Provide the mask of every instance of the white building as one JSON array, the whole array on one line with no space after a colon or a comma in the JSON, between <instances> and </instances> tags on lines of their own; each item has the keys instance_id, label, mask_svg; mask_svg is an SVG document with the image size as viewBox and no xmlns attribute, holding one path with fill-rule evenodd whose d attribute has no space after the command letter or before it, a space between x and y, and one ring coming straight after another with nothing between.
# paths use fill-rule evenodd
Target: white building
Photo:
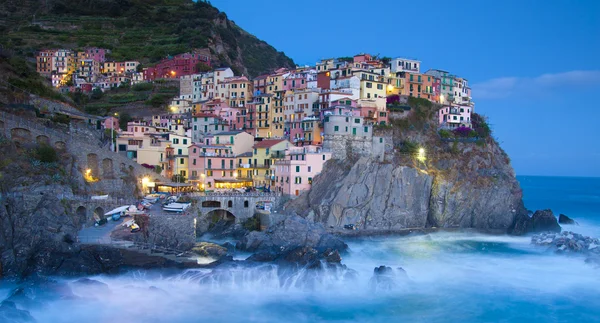
<instances>
[{"instance_id":1,"label":"white building","mask_svg":"<svg viewBox=\"0 0 600 323\"><path fill-rule=\"evenodd\" d=\"M420 66L421 62L417 60L404 58L395 58L390 61L390 69L392 73L401 72L416 73L420 73Z\"/></svg>"}]
</instances>

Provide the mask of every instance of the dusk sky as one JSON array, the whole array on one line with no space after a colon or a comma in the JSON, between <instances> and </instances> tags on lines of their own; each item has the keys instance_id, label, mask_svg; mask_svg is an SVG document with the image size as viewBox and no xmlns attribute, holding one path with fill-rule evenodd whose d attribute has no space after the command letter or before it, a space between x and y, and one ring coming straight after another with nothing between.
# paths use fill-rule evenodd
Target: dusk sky
<instances>
[{"instance_id":1,"label":"dusk sky","mask_svg":"<svg viewBox=\"0 0 600 323\"><path fill-rule=\"evenodd\" d=\"M422 73L430 68L439 68L468 79L472 88L476 111L489 117L495 136L509 155L518 175L593 176L600 176L600 18L600 1L529 1L525 0L452 2L435 0L370 2L350 0L309 0L297 1L263 0L254 1L212 0L213 4L244 29L284 52L299 65L313 64L321 58L347 56L363 52L385 56L415 58L422 61Z\"/></svg>"}]
</instances>

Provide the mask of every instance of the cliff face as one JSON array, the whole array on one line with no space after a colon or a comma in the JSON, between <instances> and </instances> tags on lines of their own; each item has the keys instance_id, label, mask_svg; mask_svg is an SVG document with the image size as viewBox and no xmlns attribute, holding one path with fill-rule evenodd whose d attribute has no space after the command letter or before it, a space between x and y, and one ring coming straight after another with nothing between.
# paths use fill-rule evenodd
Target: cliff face
<instances>
[{"instance_id":1,"label":"cliff face","mask_svg":"<svg viewBox=\"0 0 600 323\"><path fill-rule=\"evenodd\" d=\"M434 114L436 107L414 105L412 115L397 122L393 121L391 126L376 130L377 134L386 138L386 157L383 163L365 158L329 161L320 175L315 178L312 189L287 205L286 210L314 219L336 230L350 224L368 232L385 232L406 229L437 228L471 228L483 231L501 233L512 232L517 218L528 219L522 200L522 193L508 157L495 140L489 136L476 142L444 141L438 135ZM419 160L414 151L416 146L426 149L425 158Z\"/></svg>"}]
</instances>

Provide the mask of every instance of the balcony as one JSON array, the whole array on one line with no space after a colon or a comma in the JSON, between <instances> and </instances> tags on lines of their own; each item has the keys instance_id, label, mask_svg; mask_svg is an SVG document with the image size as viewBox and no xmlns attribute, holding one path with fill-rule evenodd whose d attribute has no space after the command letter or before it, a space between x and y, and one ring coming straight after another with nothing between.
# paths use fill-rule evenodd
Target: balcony
<instances>
[{"instance_id":1,"label":"balcony","mask_svg":"<svg viewBox=\"0 0 600 323\"><path fill-rule=\"evenodd\" d=\"M269 169L270 167L270 165L266 164L254 164L253 163L252 168L257 169Z\"/></svg>"}]
</instances>

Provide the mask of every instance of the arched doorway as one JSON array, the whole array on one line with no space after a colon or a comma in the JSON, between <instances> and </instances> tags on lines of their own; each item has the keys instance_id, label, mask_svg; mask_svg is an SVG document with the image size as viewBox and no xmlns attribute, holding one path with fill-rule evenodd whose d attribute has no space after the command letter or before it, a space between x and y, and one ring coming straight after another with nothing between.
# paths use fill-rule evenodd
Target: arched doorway
<instances>
[{"instance_id":1,"label":"arched doorway","mask_svg":"<svg viewBox=\"0 0 600 323\"><path fill-rule=\"evenodd\" d=\"M103 177L107 179L111 179L114 178L113 164L113 160L109 158L106 158L102 160L102 173Z\"/></svg>"},{"instance_id":2,"label":"arched doorway","mask_svg":"<svg viewBox=\"0 0 600 323\"><path fill-rule=\"evenodd\" d=\"M86 223L87 219L87 210L84 206L80 206L76 209L77 223L78 224L82 226Z\"/></svg>"},{"instance_id":3,"label":"arched doorway","mask_svg":"<svg viewBox=\"0 0 600 323\"><path fill-rule=\"evenodd\" d=\"M93 216L95 220L101 220L106 218L104 214L106 214L105 213L102 207L98 207L94 210L94 214Z\"/></svg>"},{"instance_id":4,"label":"arched doorway","mask_svg":"<svg viewBox=\"0 0 600 323\"><path fill-rule=\"evenodd\" d=\"M95 153L91 153L87 155L87 166L91 173L90 175L94 177L98 177L99 175L99 166L98 155L94 154Z\"/></svg>"},{"instance_id":5,"label":"arched doorway","mask_svg":"<svg viewBox=\"0 0 600 323\"><path fill-rule=\"evenodd\" d=\"M208 231L213 234L223 234L227 229L235 224L236 218L234 214L226 210L222 209L218 209L210 211L206 215L207 219L209 220L209 224Z\"/></svg>"}]
</instances>

